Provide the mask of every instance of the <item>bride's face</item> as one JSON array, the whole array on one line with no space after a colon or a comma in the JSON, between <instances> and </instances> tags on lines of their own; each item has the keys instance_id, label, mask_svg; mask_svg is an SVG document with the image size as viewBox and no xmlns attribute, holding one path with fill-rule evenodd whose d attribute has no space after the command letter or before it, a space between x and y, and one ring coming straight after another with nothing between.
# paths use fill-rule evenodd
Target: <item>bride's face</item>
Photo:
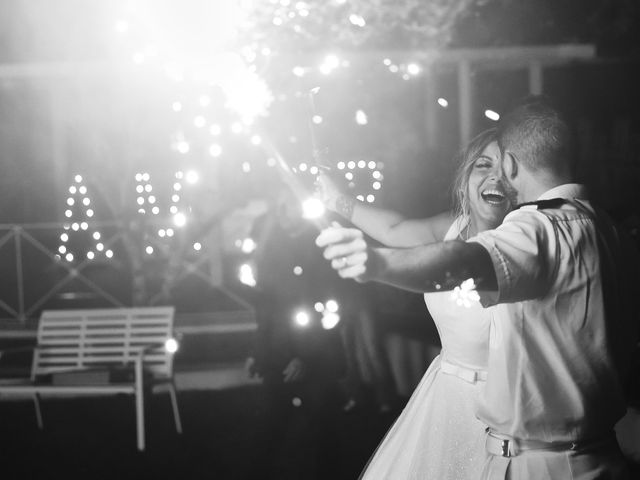
<instances>
[{"instance_id":1,"label":"bride's face","mask_svg":"<svg viewBox=\"0 0 640 480\"><path fill-rule=\"evenodd\" d=\"M508 198L502 179L500 150L496 141L489 143L474 161L468 180L468 193L470 213L479 225L483 225L487 228L495 228L500 224L505 216L511 209L511 203Z\"/></svg>"}]
</instances>

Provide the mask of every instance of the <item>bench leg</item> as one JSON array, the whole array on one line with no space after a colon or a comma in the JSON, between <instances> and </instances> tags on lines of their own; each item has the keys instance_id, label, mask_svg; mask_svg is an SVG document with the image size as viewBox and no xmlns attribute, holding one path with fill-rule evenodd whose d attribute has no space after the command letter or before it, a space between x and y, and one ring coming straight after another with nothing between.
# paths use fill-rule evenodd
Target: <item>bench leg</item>
<instances>
[{"instance_id":1,"label":"bench leg","mask_svg":"<svg viewBox=\"0 0 640 480\"><path fill-rule=\"evenodd\" d=\"M135 391L136 413L137 444L137 446L139 451L144 451L145 447L144 411L144 403L142 362L139 358L135 364Z\"/></svg>"},{"instance_id":2,"label":"bench leg","mask_svg":"<svg viewBox=\"0 0 640 480\"><path fill-rule=\"evenodd\" d=\"M173 410L176 430L180 435L182 432L182 427L181 420L178 408L176 390L174 382L169 383L169 392L171 399Z\"/></svg>"},{"instance_id":3,"label":"bench leg","mask_svg":"<svg viewBox=\"0 0 640 480\"><path fill-rule=\"evenodd\" d=\"M33 396L36 418L38 427L42 430L43 428L43 423L40 405L40 397L38 393L34 393Z\"/></svg>"}]
</instances>

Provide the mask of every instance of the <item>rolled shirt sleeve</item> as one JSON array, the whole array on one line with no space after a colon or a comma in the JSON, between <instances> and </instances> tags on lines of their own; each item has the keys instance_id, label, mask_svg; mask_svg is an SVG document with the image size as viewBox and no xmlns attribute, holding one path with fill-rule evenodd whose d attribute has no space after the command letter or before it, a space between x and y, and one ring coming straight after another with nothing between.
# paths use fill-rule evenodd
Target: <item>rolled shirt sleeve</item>
<instances>
[{"instance_id":1,"label":"rolled shirt sleeve","mask_svg":"<svg viewBox=\"0 0 640 480\"><path fill-rule=\"evenodd\" d=\"M467 241L481 244L490 255L497 278L498 291L478 291L482 305L486 307L500 303L512 303L540 297L548 291L553 282L553 276L557 268L557 248L556 233L552 222L534 206L526 206L509 213L502 224L496 229L482 232Z\"/></svg>"}]
</instances>

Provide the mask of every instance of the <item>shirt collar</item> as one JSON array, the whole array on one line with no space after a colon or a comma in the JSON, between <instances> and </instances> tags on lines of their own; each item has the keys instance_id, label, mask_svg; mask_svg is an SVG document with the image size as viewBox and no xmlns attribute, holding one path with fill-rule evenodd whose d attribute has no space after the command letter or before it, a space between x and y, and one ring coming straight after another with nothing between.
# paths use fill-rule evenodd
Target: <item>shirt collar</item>
<instances>
[{"instance_id":1,"label":"shirt collar","mask_svg":"<svg viewBox=\"0 0 640 480\"><path fill-rule=\"evenodd\" d=\"M584 199L588 198L585 185L574 183L569 183L567 184L559 185L543 193L537 200L546 200L556 198L580 198Z\"/></svg>"}]
</instances>

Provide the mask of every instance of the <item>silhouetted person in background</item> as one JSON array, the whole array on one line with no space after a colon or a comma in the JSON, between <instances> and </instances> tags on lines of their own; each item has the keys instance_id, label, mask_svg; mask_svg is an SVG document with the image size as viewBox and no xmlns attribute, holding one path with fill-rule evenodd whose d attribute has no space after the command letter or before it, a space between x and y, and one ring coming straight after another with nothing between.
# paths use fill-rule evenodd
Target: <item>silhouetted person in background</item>
<instances>
[{"instance_id":1,"label":"silhouetted person in background","mask_svg":"<svg viewBox=\"0 0 640 480\"><path fill-rule=\"evenodd\" d=\"M318 232L310 222L301 217L300 201L288 190L283 190L273 202L269 211L255 223L252 235L257 244L255 260L256 296L255 306L258 326L254 348L247 360L248 374L262 377L264 398L264 422L259 431L258 458L251 467L253 472L250 478L287 480L323 478L321 468L332 464L328 455L336 441L331 431L341 400L338 381L343 371L343 354L337 330L323 328L319 313L314 310L314 303L327 300L323 288L323 278L312 265L317 264L327 267L313 241Z\"/></svg>"}]
</instances>

